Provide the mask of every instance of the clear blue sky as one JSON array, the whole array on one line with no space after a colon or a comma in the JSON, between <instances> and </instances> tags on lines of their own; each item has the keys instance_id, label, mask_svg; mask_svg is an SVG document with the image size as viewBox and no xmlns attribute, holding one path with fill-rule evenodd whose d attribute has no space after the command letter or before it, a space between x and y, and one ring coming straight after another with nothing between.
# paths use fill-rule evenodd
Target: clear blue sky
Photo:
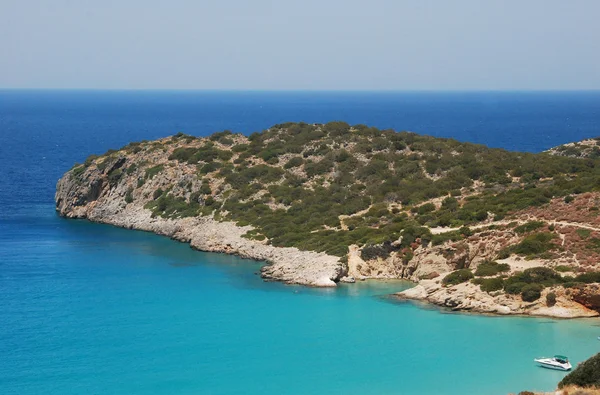
<instances>
[{"instance_id":1,"label":"clear blue sky","mask_svg":"<svg viewBox=\"0 0 600 395\"><path fill-rule=\"evenodd\" d=\"M162 0L0 0L0 88L183 89L435 90L477 90L600 89L600 0L302 0Z\"/></svg>"}]
</instances>

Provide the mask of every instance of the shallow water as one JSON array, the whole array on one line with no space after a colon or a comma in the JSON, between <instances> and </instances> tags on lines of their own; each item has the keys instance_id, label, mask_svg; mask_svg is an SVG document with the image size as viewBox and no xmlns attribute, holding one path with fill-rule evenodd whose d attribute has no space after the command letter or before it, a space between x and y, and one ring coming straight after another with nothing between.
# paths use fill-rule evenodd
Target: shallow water
<instances>
[{"instance_id":1,"label":"shallow water","mask_svg":"<svg viewBox=\"0 0 600 395\"><path fill-rule=\"evenodd\" d=\"M0 365L1 393L37 394L41 393L188 394L328 393L353 394L425 394L504 393L528 388L551 389L565 373L537 368L532 357L563 352L577 362L600 350L598 321L582 320L565 321L516 317L489 317L451 313L392 300L384 295L411 286L404 282L365 282L333 289L314 289L262 281L257 273L260 263L228 256L193 251L186 245L155 235L55 217L50 206L39 206L39 211L12 224L10 237L3 236L0 249L3 259L0 279L1 321Z\"/></svg>"},{"instance_id":2,"label":"shallow water","mask_svg":"<svg viewBox=\"0 0 600 395\"><path fill-rule=\"evenodd\" d=\"M492 317L453 313L386 297L411 285L404 282L364 282L331 289L314 289L262 281L257 274L261 263L223 255L194 252L188 246L156 235L56 217L52 202L52 189L58 175L88 154L136 140L173 133L170 122L181 119L201 130L224 129L227 119L217 119L221 113L247 123L243 132L268 126L295 106L299 119L315 120L316 105L303 95L267 101L286 110L274 117L266 113L253 119L247 108L253 101L244 95L213 100L175 96L142 97L113 94L94 98L62 93L46 101L36 96L0 94L0 107L2 186L0 198L0 393L5 394L398 394L503 394L527 389L551 390L565 373L535 367L532 358L556 353L567 354L575 364L600 351L600 320L559 320L518 317ZM380 118L380 126L395 122L395 99L379 98L377 111L369 96L351 96L346 102L330 97L316 98L317 103L329 103L335 116L354 108L352 103L370 103L353 118ZM585 116L570 115L574 130L588 130L579 137L591 137L594 131L585 129L590 118L598 124L598 94ZM535 114L553 109L537 102L530 123L535 124ZM536 143L534 150L556 144L555 140ZM426 113L428 107L416 99L411 105ZM428 124L445 121L432 112ZM504 136L510 140L512 125L507 122ZM213 106L209 113L202 110L205 101ZM514 106L526 99L516 97ZM467 141L467 135L454 136Z\"/></svg>"}]
</instances>

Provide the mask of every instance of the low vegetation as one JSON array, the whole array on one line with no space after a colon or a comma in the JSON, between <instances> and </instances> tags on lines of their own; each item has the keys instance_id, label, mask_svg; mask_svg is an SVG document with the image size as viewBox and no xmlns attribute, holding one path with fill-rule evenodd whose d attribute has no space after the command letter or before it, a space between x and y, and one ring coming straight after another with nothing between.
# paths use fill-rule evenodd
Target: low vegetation
<instances>
[{"instance_id":1,"label":"low vegetation","mask_svg":"<svg viewBox=\"0 0 600 395\"><path fill-rule=\"evenodd\" d=\"M600 353L599 353L580 364L571 372L562 379L558 385L559 388L563 388L572 385L584 388L600 388Z\"/></svg>"},{"instance_id":2,"label":"low vegetation","mask_svg":"<svg viewBox=\"0 0 600 395\"><path fill-rule=\"evenodd\" d=\"M498 274L503 272L507 272L510 270L510 266L505 263L500 264L496 262L487 261L480 264L477 268L475 272L475 276L494 276Z\"/></svg>"},{"instance_id":3,"label":"low vegetation","mask_svg":"<svg viewBox=\"0 0 600 395\"><path fill-rule=\"evenodd\" d=\"M340 122L323 124L284 123L247 137L227 131L216 133L206 139L199 139L182 133L161 141L132 143L120 150L111 150L99 157L94 156L72 169L73 176L79 179L91 165L105 173L112 188L124 182L136 189L153 185L155 190L144 197L145 206L155 215L167 218L212 215L219 219L252 225L256 232L247 237L259 237L274 246L292 246L306 250L322 251L342 257L351 243L362 246L363 259L384 258L394 251L409 260L415 245L436 245L468 238L472 234L468 226L487 219L501 219L518 210L543 205L558 197L562 199L600 188L600 160L587 156L583 158L512 152L457 141ZM503 251L502 255L519 254L529 257L542 257L561 249L554 235L543 223L531 222L514 228L524 238L520 243ZM166 178L156 176L173 169L185 169L197 178L180 186L175 178L170 185L156 181ZM502 266L490 264L482 267L476 276L492 276L505 270ZM457 231L432 235L428 228L440 226L457 227ZM137 192L128 190L124 200L130 204ZM599 240L589 236L586 240L591 246L595 242ZM485 285L489 289L498 288L495 281ZM131 153L138 154L137 162L130 159Z\"/></svg>"},{"instance_id":4,"label":"low vegetation","mask_svg":"<svg viewBox=\"0 0 600 395\"><path fill-rule=\"evenodd\" d=\"M503 291L508 294L515 295L520 295L523 301L532 302L540 298L543 290L548 287L561 286L566 288L586 284L600 282L600 272L589 272L580 274L574 277L567 276L563 277L553 269L545 267L536 267L527 269L521 272L517 272L509 276L502 274L511 269L505 264L499 264L495 262L484 262L477 267L474 274L471 269L461 269L451 272L443 278L442 284L446 286L455 285L470 281L474 284L479 285L482 291L488 292ZM547 306L553 306L556 302L556 294L551 292L546 295Z\"/></svg>"},{"instance_id":5,"label":"low vegetation","mask_svg":"<svg viewBox=\"0 0 600 395\"><path fill-rule=\"evenodd\" d=\"M508 257L512 253L522 255L530 259L537 258L552 258L551 252L555 250L560 250L561 248L558 244L554 242L557 239L556 234L549 232L537 232L539 233L534 233L527 236L517 244L506 248L499 252L498 257L501 259Z\"/></svg>"},{"instance_id":6,"label":"low vegetation","mask_svg":"<svg viewBox=\"0 0 600 395\"><path fill-rule=\"evenodd\" d=\"M455 285L466 282L474 277L473 273L468 269L460 269L455 271L454 271L447 275L443 278L442 283L447 286Z\"/></svg>"}]
</instances>

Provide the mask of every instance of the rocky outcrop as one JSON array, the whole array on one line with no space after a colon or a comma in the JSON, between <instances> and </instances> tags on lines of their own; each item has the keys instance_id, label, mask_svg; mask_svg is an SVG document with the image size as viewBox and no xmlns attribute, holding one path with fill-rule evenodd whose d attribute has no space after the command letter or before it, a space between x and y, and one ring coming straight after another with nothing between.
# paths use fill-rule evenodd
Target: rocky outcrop
<instances>
[{"instance_id":1,"label":"rocky outcrop","mask_svg":"<svg viewBox=\"0 0 600 395\"><path fill-rule=\"evenodd\" d=\"M573 300L589 309L600 313L600 284L588 284L584 285L580 285L575 287L570 290L571 295L570 295Z\"/></svg>"},{"instance_id":2,"label":"rocky outcrop","mask_svg":"<svg viewBox=\"0 0 600 395\"><path fill-rule=\"evenodd\" d=\"M597 138L588 139L577 142L573 142L554 147L546 151L547 153L558 156L564 156L580 158L596 158L600 157L600 137L595 137Z\"/></svg>"},{"instance_id":3,"label":"rocky outcrop","mask_svg":"<svg viewBox=\"0 0 600 395\"><path fill-rule=\"evenodd\" d=\"M66 173L58 182L56 196L56 209L60 215L69 218L86 218L95 222L104 223L126 228L152 232L172 238L179 241L190 243L191 247L202 251L232 254L245 258L268 262L261 270L261 276L266 279L311 286L326 287L335 286L337 281L347 273L346 266L339 262L339 258L322 253L307 251L301 251L295 248L279 248L242 237L252 226L241 227L231 222L219 222L209 216L168 219L152 216L150 210L144 208L142 197L145 193L149 193L154 187L139 191L137 202L127 203L122 199L127 193L128 188L126 184L110 187L106 174L95 168L88 168L83 182L70 172ZM158 175L154 185L162 183Z\"/></svg>"},{"instance_id":4,"label":"rocky outcrop","mask_svg":"<svg viewBox=\"0 0 600 395\"><path fill-rule=\"evenodd\" d=\"M415 287L396 294L399 299L423 301L453 310L505 315L511 314L554 317L561 318L595 317L600 315L597 311L589 308L582 303L575 301L567 294L568 290L558 287L545 289L539 299L533 302L523 302L519 295L511 295L503 293L489 293L481 291L480 287L469 282L447 287L442 285L441 278L433 280L423 280ZM556 295L556 303L549 307L546 301L546 295L551 292Z\"/></svg>"}]
</instances>

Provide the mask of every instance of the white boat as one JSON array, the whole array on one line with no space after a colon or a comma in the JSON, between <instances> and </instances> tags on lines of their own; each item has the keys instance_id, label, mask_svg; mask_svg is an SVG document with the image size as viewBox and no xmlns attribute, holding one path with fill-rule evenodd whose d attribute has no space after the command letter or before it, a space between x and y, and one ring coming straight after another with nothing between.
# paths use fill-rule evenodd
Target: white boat
<instances>
[{"instance_id":1,"label":"white boat","mask_svg":"<svg viewBox=\"0 0 600 395\"><path fill-rule=\"evenodd\" d=\"M547 358L538 358L533 360L539 364L539 365L546 368L567 371L571 370L572 367L566 356L558 355L553 356L555 357Z\"/></svg>"}]
</instances>

